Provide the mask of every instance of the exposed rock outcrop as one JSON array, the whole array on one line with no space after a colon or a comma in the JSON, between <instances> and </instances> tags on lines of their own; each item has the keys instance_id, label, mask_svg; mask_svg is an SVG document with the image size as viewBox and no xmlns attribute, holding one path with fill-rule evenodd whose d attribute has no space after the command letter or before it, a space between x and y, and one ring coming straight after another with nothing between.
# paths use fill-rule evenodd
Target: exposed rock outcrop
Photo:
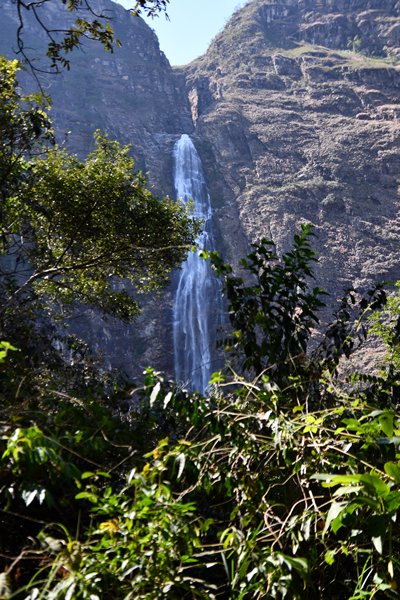
<instances>
[{"instance_id":1,"label":"exposed rock outcrop","mask_svg":"<svg viewBox=\"0 0 400 600\"><path fill-rule=\"evenodd\" d=\"M172 69L160 50L154 33L141 21L107 0L101 0L101 9L113 12L113 26L123 46L110 55L90 44L80 53L73 55L71 72L47 80L48 90L54 101L53 113L60 138L69 129L69 147L83 155L90 149L91 132L99 126L123 142L133 143L138 165L148 173L156 190L172 194L172 144L182 132L191 133L203 162L219 230L218 243L226 259L235 262L243 255L249 242L266 235L274 239L280 252L288 248L293 234L301 222L313 222L317 236L315 243L321 257L318 267L320 282L336 297L350 284L364 287L374 281L399 279L400 201L399 193L400 159L400 0L253 0L237 11L220 34L213 40L207 53L186 67ZM85 322L113 364L121 364L131 372L134 354L140 367L150 363L165 369L171 364L170 290L162 301L150 299L144 321L134 328L98 323L97 317ZM0 51L4 52L11 47L12 0L5 0L0 9L1 26ZM123 339L123 350L114 351ZM48 17L59 19L59 12Z\"/></svg>"},{"instance_id":2,"label":"exposed rock outcrop","mask_svg":"<svg viewBox=\"0 0 400 600\"><path fill-rule=\"evenodd\" d=\"M231 255L236 256L235 241L228 218L236 211L250 241L265 235L272 237L280 250L286 249L294 231L303 220L315 223L316 243L321 258L318 268L323 283L335 297L352 282L363 287L374 281L400 278L399 244L400 222L399 206L400 142L400 69L395 58L399 51L400 2L392 0L254 0L234 15L222 33L215 38L206 54L186 68L187 90L191 99L196 98L196 134L206 143L226 183L225 196L227 200L219 214L220 227Z\"/></svg>"}]
</instances>

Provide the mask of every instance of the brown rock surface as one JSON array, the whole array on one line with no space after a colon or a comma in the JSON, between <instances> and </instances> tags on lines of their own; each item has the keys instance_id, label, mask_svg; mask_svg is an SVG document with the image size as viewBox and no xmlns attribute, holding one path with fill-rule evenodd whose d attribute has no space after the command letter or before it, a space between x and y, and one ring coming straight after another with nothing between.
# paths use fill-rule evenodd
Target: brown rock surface
<instances>
[{"instance_id":1,"label":"brown rock surface","mask_svg":"<svg viewBox=\"0 0 400 600\"><path fill-rule=\"evenodd\" d=\"M286 249L294 232L301 222L313 222L317 236L316 245L321 257L318 268L322 284L335 296L352 283L363 287L374 281L400 279L399 243L400 225L399 203L400 149L400 69L394 57L398 52L400 20L399 13L400 3L392 0L275 0L254 0L233 16L223 32L215 38L206 54L186 68L187 87L196 121L196 135L209 144L209 150L226 184L230 201L218 213L219 224L230 255L236 256L236 238L231 234L230 217L236 211L249 241L267 235L275 241L279 250ZM358 45L375 56L353 51L353 40L359 38Z\"/></svg>"}]
</instances>

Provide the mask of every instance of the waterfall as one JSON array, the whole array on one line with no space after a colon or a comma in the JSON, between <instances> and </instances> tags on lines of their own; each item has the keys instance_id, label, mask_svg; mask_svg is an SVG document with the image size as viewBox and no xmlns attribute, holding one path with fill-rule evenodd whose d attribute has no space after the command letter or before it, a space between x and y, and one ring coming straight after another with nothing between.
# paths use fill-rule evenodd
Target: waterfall
<instances>
[{"instance_id":1,"label":"waterfall","mask_svg":"<svg viewBox=\"0 0 400 600\"><path fill-rule=\"evenodd\" d=\"M221 313L221 296L218 282L207 260L201 259L197 250L196 252L190 252L178 275L178 282L173 311L173 334L175 375L177 382L183 384L193 391L206 392L211 374L216 368L213 362L216 326ZM203 230L196 243L199 249L209 250L213 248L211 225L212 209L200 158L192 141L185 133L176 143L174 149L175 168L174 181L176 196L184 202L192 201L194 215L203 221Z\"/></svg>"}]
</instances>

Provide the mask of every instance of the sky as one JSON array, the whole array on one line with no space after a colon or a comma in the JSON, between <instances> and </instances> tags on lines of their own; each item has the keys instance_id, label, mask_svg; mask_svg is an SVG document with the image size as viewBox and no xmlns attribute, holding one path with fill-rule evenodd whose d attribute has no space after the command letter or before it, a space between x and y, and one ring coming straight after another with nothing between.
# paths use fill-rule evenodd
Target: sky
<instances>
[{"instance_id":1,"label":"sky","mask_svg":"<svg viewBox=\"0 0 400 600\"><path fill-rule=\"evenodd\" d=\"M167 21L164 15L151 19L146 19L150 27L155 30L160 42L161 49L166 55L172 65L186 64L205 53L213 37L219 32L236 9L245 4L245 0L171 0L167 12L171 21ZM117 0L126 7L134 5L132 0Z\"/></svg>"}]
</instances>

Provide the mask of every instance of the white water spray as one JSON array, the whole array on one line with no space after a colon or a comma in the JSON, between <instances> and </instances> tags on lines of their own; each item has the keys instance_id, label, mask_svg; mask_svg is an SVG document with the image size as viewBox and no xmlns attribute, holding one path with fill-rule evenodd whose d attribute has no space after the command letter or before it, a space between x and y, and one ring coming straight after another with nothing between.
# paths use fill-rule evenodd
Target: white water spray
<instances>
[{"instance_id":1,"label":"white water spray","mask_svg":"<svg viewBox=\"0 0 400 600\"><path fill-rule=\"evenodd\" d=\"M201 259L197 250L196 252L190 252L180 271L173 312L173 334L175 375L177 382L183 384L193 391L205 392L207 388L213 368L212 359L215 342L215 331L221 312L221 304L218 281L211 269L209 261ZM211 219L212 213L209 195L204 177L200 158L192 141L185 133L176 143L174 149L175 169L174 184L177 198L184 202L193 201L193 209L195 217L203 221L203 230L197 241L197 248L207 250L212 249Z\"/></svg>"}]
</instances>

